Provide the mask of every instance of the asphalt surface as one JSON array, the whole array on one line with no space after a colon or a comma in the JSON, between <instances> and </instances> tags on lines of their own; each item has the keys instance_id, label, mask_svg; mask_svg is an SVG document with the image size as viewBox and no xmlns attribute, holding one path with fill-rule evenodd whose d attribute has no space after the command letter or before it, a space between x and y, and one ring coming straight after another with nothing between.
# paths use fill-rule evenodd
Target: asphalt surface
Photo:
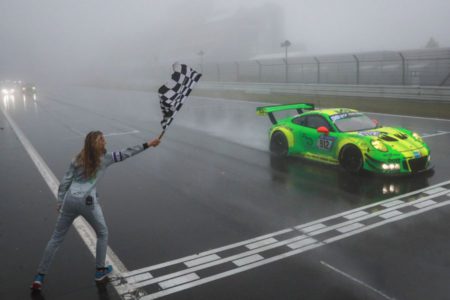
<instances>
[{"instance_id":1,"label":"asphalt surface","mask_svg":"<svg viewBox=\"0 0 450 300\"><path fill-rule=\"evenodd\" d=\"M406 127L423 135L431 149L434 172L411 177L391 178L376 176L350 176L340 169L298 159L273 160L267 151L269 119L255 115L256 102L191 97L170 126L160 145L110 168L98 187L102 205L110 233L109 245L129 271L151 266L293 227L439 184L450 179L448 152L450 142L450 120L373 114L382 124ZM448 235L449 206L442 206L308 251L168 294L165 299L448 299L450 288L447 281L450 265ZM31 295L28 289L45 245L50 236L56 219L55 198L4 116L0 114L0 186L2 193L0 204L0 258L4 271L0 273L0 299L121 299L111 283L96 285L93 280L94 259L76 231L72 228L57 254L41 295ZM160 113L158 100L155 94L141 92L105 90L79 87L40 87L36 101L19 97L0 102L1 107L14 120L57 178L61 178L70 161L81 149L84 135L91 130L101 130L106 136L108 150L116 150L152 139L160 133ZM161 287L146 286L141 289L149 295L161 291Z\"/></svg>"}]
</instances>

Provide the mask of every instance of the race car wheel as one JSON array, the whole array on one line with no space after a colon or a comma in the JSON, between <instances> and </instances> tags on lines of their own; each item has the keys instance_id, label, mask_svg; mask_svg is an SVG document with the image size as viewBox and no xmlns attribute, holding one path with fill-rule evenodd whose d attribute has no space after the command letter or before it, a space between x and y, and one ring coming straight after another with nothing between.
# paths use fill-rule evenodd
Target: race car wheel
<instances>
[{"instance_id":1,"label":"race car wheel","mask_svg":"<svg viewBox=\"0 0 450 300\"><path fill-rule=\"evenodd\" d=\"M352 145L349 145L344 147L341 152L340 159L340 163L342 167L346 170L351 173L358 173L362 170L363 162L363 157L361 152L356 146Z\"/></svg>"},{"instance_id":2,"label":"race car wheel","mask_svg":"<svg viewBox=\"0 0 450 300\"><path fill-rule=\"evenodd\" d=\"M288 152L288 142L286 137L282 132L278 131L277 131L272 134L272 135L270 143L270 150L272 154L282 157L287 156Z\"/></svg>"}]
</instances>

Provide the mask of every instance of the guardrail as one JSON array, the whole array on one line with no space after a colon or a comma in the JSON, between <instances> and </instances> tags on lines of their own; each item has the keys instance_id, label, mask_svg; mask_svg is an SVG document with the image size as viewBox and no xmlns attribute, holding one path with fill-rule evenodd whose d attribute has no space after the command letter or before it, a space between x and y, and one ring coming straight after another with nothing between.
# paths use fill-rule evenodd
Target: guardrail
<instances>
[{"instance_id":1,"label":"guardrail","mask_svg":"<svg viewBox=\"0 0 450 300\"><path fill-rule=\"evenodd\" d=\"M407 86L392 86L370 85L344 85L322 84L305 84L283 83L253 83L231 82L206 82L204 81L199 83L198 88L207 90L230 91L238 91L257 94L295 94L313 96L342 96L380 98L408 99L429 101L429 100L450 102L450 87Z\"/></svg>"}]
</instances>

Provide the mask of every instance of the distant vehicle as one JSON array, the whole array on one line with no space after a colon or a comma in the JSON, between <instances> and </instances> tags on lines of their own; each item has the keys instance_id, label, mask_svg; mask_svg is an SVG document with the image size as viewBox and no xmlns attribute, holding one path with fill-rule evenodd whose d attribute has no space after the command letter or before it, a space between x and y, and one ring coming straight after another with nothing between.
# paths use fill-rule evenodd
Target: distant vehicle
<instances>
[{"instance_id":1,"label":"distant vehicle","mask_svg":"<svg viewBox=\"0 0 450 300\"><path fill-rule=\"evenodd\" d=\"M257 107L257 115L268 115L273 124L269 130L270 144L270 150L273 155L281 157L286 156L299 156L313 160L341 166L350 173L357 173L363 170L375 173L386 174L408 174L421 172L430 169L430 149L418 134L403 128L383 127L363 113L352 109L340 108L316 110L313 104L299 103L293 104ZM277 120L273 113L288 110L297 110L297 115Z\"/></svg>"},{"instance_id":2,"label":"distant vehicle","mask_svg":"<svg viewBox=\"0 0 450 300\"><path fill-rule=\"evenodd\" d=\"M0 81L1 94L4 96L8 96L15 95L15 94L17 91L17 87L15 82L11 81L2 81L1 83Z\"/></svg>"},{"instance_id":3,"label":"distant vehicle","mask_svg":"<svg viewBox=\"0 0 450 300\"><path fill-rule=\"evenodd\" d=\"M21 90L22 94L31 95L36 94L36 86L34 84L28 83L22 83L21 86Z\"/></svg>"}]
</instances>

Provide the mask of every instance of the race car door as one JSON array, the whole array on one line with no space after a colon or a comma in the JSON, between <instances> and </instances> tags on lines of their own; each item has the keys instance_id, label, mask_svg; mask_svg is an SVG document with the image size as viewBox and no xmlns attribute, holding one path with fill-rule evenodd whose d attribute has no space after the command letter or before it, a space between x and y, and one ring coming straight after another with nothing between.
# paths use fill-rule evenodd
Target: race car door
<instances>
[{"instance_id":1,"label":"race car door","mask_svg":"<svg viewBox=\"0 0 450 300\"><path fill-rule=\"evenodd\" d=\"M305 157L332 163L337 163L337 158L334 150L336 142L336 134L327 120L319 115L308 115L295 122L303 127L297 140L301 142L301 147L303 148ZM328 129L329 133L328 135L317 132L317 128L322 127L322 126Z\"/></svg>"}]
</instances>

